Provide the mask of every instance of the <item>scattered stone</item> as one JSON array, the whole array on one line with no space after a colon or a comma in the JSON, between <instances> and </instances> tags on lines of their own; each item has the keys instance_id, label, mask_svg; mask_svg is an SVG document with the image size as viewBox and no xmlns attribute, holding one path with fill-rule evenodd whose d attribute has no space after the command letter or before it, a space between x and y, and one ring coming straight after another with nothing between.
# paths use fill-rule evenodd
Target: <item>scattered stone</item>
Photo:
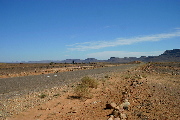
<instances>
[{"instance_id":1,"label":"scattered stone","mask_svg":"<svg viewBox=\"0 0 180 120\"><path fill-rule=\"evenodd\" d=\"M128 110L128 107L130 104L126 98L125 101L125 102L120 105L120 108L123 108L124 110Z\"/></svg>"},{"instance_id":2,"label":"scattered stone","mask_svg":"<svg viewBox=\"0 0 180 120\"><path fill-rule=\"evenodd\" d=\"M114 114L114 117L119 117L120 115L120 114L119 110L114 109L112 113L113 116Z\"/></svg>"},{"instance_id":3,"label":"scattered stone","mask_svg":"<svg viewBox=\"0 0 180 120\"><path fill-rule=\"evenodd\" d=\"M120 108L121 107L118 106L114 107L114 109L120 110Z\"/></svg>"},{"instance_id":4,"label":"scattered stone","mask_svg":"<svg viewBox=\"0 0 180 120\"><path fill-rule=\"evenodd\" d=\"M77 113L77 111L70 111L67 113Z\"/></svg>"},{"instance_id":5,"label":"scattered stone","mask_svg":"<svg viewBox=\"0 0 180 120\"><path fill-rule=\"evenodd\" d=\"M114 118L114 116L112 115L109 116L111 117L106 120L113 120Z\"/></svg>"},{"instance_id":6,"label":"scattered stone","mask_svg":"<svg viewBox=\"0 0 180 120\"><path fill-rule=\"evenodd\" d=\"M114 103L106 104L106 109L113 109L117 106L116 103L112 102Z\"/></svg>"},{"instance_id":7,"label":"scattered stone","mask_svg":"<svg viewBox=\"0 0 180 120\"><path fill-rule=\"evenodd\" d=\"M114 103L114 102L110 104L112 108L115 108L117 106L116 103Z\"/></svg>"},{"instance_id":8,"label":"scattered stone","mask_svg":"<svg viewBox=\"0 0 180 120\"><path fill-rule=\"evenodd\" d=\"M122 120L118 117L113 120Z\"/></svg>"},{"instance_id":9,"label":"scattered stone","mask_svg":"<svg viewBox=\"0 0 180 120\"><path fill-rule=\"evenodd\" d=\"M121 113L120 117L121 115L121 120L126 120L127 119L127 115L123 113Z\"/></svg>"}]
</instances>

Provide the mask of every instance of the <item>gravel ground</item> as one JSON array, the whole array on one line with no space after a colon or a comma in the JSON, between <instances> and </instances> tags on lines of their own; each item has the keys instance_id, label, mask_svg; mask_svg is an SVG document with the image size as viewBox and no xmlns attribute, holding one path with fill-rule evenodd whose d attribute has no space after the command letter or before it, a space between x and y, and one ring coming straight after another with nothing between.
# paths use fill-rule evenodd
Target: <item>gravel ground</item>
<instances>
[{"instance_id":1,"label":"gravel ground","mask_svg":"<svg viewBox=\"0 0 180 120\"><path fill-rule=\"evenodd\" d=\"M132 68L130 67L135 67L139 65L137 64L128 64L130 65L125 65L110 67L99 68L97 69L83 70L67 72L58 73L54 74L48 74L32 76L21 77L9 78L0 79L0 99L6 99L16 96L29 93L30 91L37 92L41 90L42 90L58 86L62 86L67 85L71 83L78 82L82 77L87 76L92 76L101 75L99 74L105 75L110 72L120 72Z\"/></svg>"}]
</instances>

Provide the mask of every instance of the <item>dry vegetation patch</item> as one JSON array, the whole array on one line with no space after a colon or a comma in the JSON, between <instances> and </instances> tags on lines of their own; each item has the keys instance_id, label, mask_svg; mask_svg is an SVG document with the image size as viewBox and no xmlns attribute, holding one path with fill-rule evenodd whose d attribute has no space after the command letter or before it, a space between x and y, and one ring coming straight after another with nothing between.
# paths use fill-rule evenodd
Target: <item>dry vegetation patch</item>
<instances>
[{"instance_id":1,"label":"dry vegetation patch","mask_svg":"<svg viewBox=\"0 0 180 120\"><path fill-rule=\"evenodd\" d=\"M91 92L92 90L92 88L96 88L97 90L98 85L98 81L96 79L86 76L82 78L80 84L79 84L75 87L74 92L76 96L72 96L72 97L81 99L92 98L93 96Z\"/></svg>"}]
</instances>

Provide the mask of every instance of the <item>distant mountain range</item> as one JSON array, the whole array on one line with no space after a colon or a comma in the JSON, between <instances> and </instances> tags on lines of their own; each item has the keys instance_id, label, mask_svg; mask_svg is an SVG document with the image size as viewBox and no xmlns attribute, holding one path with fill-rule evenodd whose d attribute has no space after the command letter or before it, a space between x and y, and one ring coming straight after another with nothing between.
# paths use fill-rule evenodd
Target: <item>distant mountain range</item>
<instances>
[{"instance_id":1,"label":"distant mountain range","mask_svg":"<svg viewBox=\"0 0 180 120\"><path fill-rule=\"evenodd\" d=\"M158 56L151 56L145 57L147 56L142 56L139 58L134 57L130 57L120 58L112 57L106 61L109 61L107 62L118 63L124 63L136 61L149 62L180 62L180 49L175 49L171 50L167 50L162 54Z\"/></svg>"},{"instance_id":2,"label":"distant mountain range","mask_svg":"<svg viewBox=\"0 0 180 120\"><path fill-rule=\"evenodd\" d=\"M135 61L150 62L180 62L180 49L174 49L172 50L167 50L162 54L158 56L141 56L140 58L134 57L126 57L122 58L116 57L111 57L110 59L106 60L98 60L94 58L88 58L84 60L78 59L68 59L60 61L56 60L58 61L49 60L37 61L30 61L27 63L48 63L52 62L57 63L90 63L101 62L118 63L126 63Z\"/></svg>"}]
</instances>

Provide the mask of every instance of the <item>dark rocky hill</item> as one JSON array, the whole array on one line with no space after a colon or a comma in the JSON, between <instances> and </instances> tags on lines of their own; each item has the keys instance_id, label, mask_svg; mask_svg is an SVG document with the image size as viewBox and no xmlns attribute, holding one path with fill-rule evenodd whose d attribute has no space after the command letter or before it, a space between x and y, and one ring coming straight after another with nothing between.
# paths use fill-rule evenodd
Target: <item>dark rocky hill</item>
<instances>
[{"instance_id":1,"label":"dark rocky hill","mask_svg":"<svg viewBox=\"0 0 180 120\"><path fill-rule=\"evenodd\" d=\"M124 63L136 61L149 62L180 62L180 49L175 49L171 50L167 50L162 54L158 56L151 56L145 57L147 56L141 56L140 58L132 57L123 57L125 58L112 57L106 61L109 61L107 62L120 63Z\"/></svg>"}]
</instances>

